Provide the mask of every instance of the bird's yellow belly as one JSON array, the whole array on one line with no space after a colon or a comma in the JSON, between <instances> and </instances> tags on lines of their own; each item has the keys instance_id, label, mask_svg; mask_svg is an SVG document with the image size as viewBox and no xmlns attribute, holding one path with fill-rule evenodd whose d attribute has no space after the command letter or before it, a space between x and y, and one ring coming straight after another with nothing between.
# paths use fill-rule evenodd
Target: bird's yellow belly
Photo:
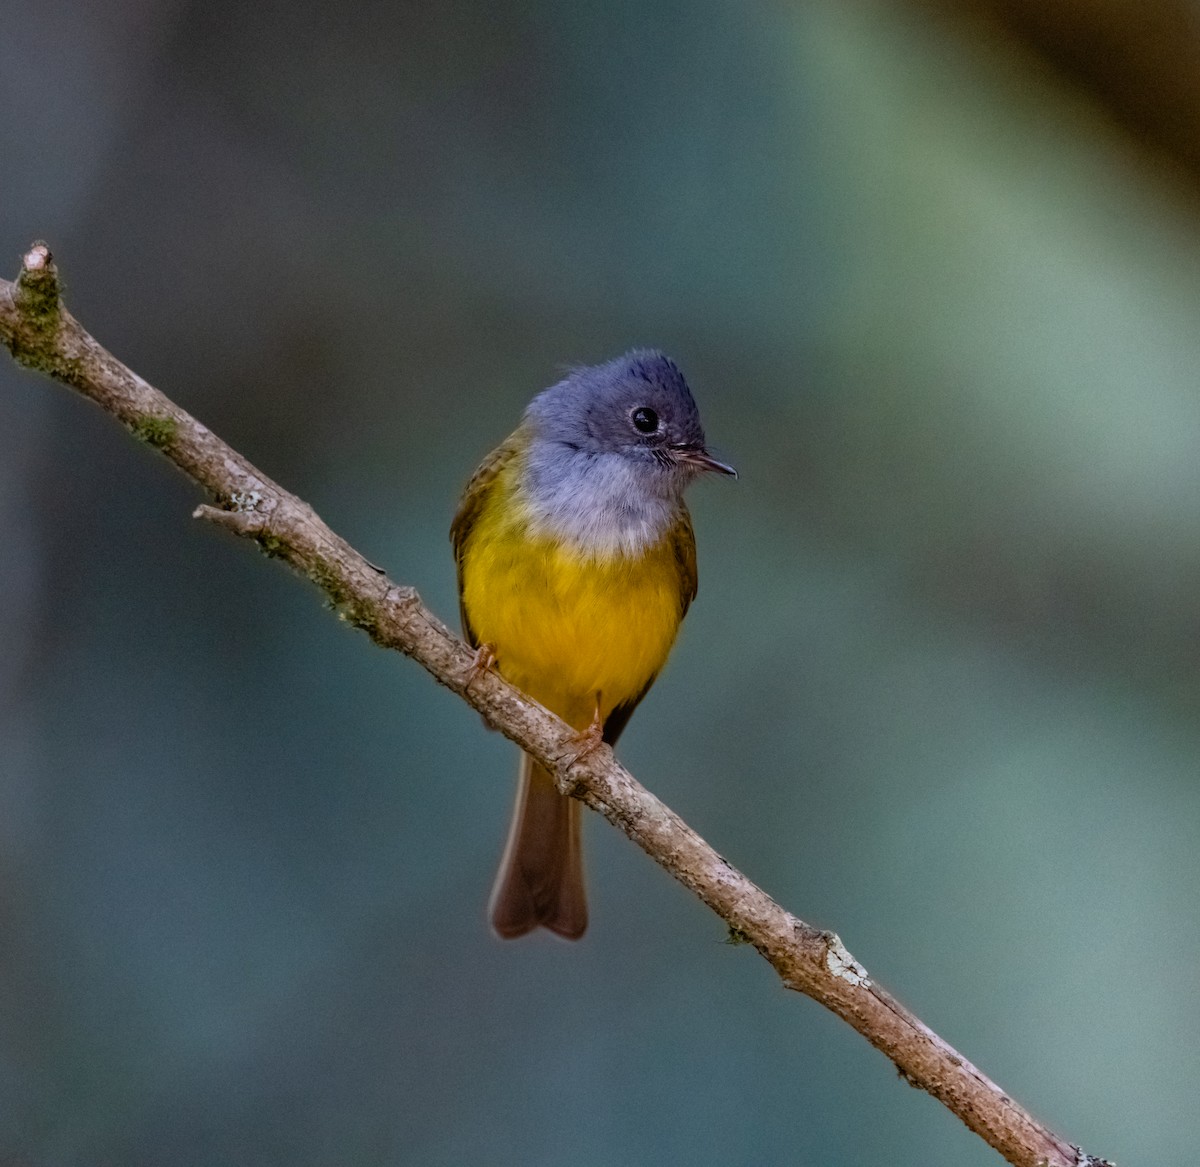
<instances>
[{"instance_id":1,"label":"bird's yellow belly","mask_svg":"<svg viewBox=\"0 0 1200 1167\"><path fill-rule=\"evenodd\" d=\"M462 600L477 641L492 645L502 675L579 729L588 725L598 697L603 719L618 705L639 695L665 663L679 626L683 608L679 567L668 540L639 555L600 560L579 554L559 543L510 530L494 533L476 529L463 562Z\"/></svg>"}]
</instances>

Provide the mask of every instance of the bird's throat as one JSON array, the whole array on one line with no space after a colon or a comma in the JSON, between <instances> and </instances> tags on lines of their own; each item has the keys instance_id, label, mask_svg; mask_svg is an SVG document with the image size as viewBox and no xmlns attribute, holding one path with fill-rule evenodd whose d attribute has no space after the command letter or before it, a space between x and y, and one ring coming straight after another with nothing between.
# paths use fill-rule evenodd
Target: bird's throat
<instances>
[{"instance_id":1,"label":"bird's throat","mask_svg":"<svg viewBox=\"0 0 1200 1167\"><path fill-rule=\"evenodd\" d=\"M656 468L616 454L593 455L561 448L547 451L532 450L516 481L518 501L536 535L561 541L580 553L599 557L636 556L661 542L668 530L677 522L684 505L674 482Z\"/></svg>"}]
</instances>

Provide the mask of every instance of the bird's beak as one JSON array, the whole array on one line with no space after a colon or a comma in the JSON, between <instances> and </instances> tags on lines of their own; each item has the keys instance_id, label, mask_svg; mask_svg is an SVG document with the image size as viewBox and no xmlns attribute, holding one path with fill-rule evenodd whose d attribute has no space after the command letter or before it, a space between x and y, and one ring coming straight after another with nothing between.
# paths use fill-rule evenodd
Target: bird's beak
<instances>
[{"instance_id":1,"label":"bird's beak","mask_svg":"<svg viewBox=\"0 0 1200 1167\"><path fill-rule=\"evenodd\" d=\"M672 452L677 461L701 472L708 472L717 473L738 478L737 471L731 466L717 460L703 447L685 447L672 447Z\"/></svg>"}]
</instances>

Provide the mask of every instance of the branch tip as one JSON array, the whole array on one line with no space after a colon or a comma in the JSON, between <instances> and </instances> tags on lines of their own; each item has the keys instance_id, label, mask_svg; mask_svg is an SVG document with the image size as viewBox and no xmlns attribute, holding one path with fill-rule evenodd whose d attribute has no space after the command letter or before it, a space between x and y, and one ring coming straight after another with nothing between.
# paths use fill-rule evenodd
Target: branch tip
<instances>
[{"instance_id":1,"label":"branch tip","mask_svg":"<svg viewBox=\"0 0 1200 1167\"><path fill-rule=\"evenodd\" d=\"M35 241L28 252L24 255L22 263L23 273L39 273L52 267L53 261L52 255L47 244L42 241Z\"/></svg>"},{"instance_id":2,"label":"branch tip","mask_svg":"<svg viewBox=\"0 0 1200 1167\"><path fill-rule=\"evenodd\" d=\"M61 322L61 283L50 250L44 242L36 241L22 257L22 266L16 282L15 303L26 330L25 344L13 348L14 355L25 363L41 367L49 353L49 348ZM32 358L36 352L42 359L40 363Z\"/></svg>"}]
</instances>

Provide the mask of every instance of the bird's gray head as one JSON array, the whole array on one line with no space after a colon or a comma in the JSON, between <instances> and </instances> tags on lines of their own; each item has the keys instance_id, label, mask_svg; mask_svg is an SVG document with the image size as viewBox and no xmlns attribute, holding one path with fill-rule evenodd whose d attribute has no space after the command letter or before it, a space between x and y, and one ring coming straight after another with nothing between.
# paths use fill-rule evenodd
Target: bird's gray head
<instances>
[{"instance_id":1,"label":"bird's gray head","mask_svg":"<svg viewBox=\"0 0 1200 1167\"><path fill-rule=\"evenodd\" d=\"M645 468L645 474L668 479L679 490L692 478L704 471L735 475L735 471L708 454L698 410L682 373L670 358L655 350L636 350L600 365L573 369L565 379L537 396L527 411L540 440L586 456L617 455Z\"/></svg>"},{"instance_id":2,"label":"bird's gray head","mask_svg":"<svg viewBox=\"0 0 1200 1167\"><path fill-rule=\"evenodd\" d=\"M684 489L696 476L707 471L735 475L734 471L708 454L698 411L682 374L669 358L653 350L636 350L602 365L574 369L563 381L539 394L526 410L526 424L531 439L524 461L522 489L528 511L540 529L595 554L634 553L656 542L679 520Z\"/></svg>"}]
</instances>

